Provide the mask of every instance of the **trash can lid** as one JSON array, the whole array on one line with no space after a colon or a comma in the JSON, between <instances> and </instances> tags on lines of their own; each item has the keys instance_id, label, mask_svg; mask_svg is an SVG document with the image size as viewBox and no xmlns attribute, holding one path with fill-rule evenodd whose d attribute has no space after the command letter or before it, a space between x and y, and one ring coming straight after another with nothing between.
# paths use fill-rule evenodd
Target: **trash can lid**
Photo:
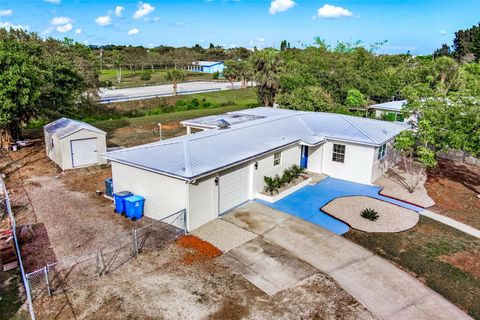
<instances>
[{"instance_id":1,"label":"trash can lid","mask_svg":"<svg viewBox=\"0 0 480 320\"><path fill-rule=\"evenodd\" d=\"M133 194L129 191L121 191L114 194L117 196L122 197L127 197Z\"/></svg>"},{"instance_id":2,"label":"trash can lid","mask_svg":"<svg viewBox=\"0 0 480 320\"><path fill-rule=\"evenodd\" d=\"M145 199L143 197L136 195L132 195L134 196L130 196L125 199L125 201L132 202L144 201Z\"/></svg>"}]
</instances>

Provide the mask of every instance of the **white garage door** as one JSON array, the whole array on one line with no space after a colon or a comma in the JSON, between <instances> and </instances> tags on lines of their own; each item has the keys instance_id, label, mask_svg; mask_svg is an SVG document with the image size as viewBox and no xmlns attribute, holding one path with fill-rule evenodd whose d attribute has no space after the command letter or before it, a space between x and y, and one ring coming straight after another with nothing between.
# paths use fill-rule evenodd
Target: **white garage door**
<instances>
[{"instance_id":1,"label":"white garage door","mask_svg":"<svg viewBox=\"0 0 480 320\"><path fill-rule=\"evenodd\" d=\"M73 167L77 167L89 165L96 164L98 160L97 155L97 138L90 138L92 139L71 140L72 164Z\"/></svg>"},{"instance_id":2,"label":"white garage door","mask_svg":"<svg viewBox=\"0 0 480 320\"><path fill-rule=\"evenodd\" d=\"M249 200L250 172L250 166L245 167L241 168L220 176L219 181L219 212L220 214L248 200Z\"/></svg>"}]
</instances>

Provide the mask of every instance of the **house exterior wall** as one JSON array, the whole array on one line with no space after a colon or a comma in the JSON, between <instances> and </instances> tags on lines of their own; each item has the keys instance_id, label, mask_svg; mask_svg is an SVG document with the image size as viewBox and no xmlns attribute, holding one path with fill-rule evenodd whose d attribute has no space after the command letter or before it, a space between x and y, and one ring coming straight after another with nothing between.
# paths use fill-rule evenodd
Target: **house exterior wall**
<instances>
[{"instance_id":1,"label":"house exterior wall","mask_svg":"<svg viewBox=\"0 0 480 320\"><path fill-rule=\"evenodd\" d=\"M307 166L307 170L312 172L319 173L323 173L323 156L324 148L323 143L322 145L314 147L309 147L308 161Z\"/></svg>"},{"instance_id":2,"label":"house exterior wall","mask_svg":"<svg viewBox=\"0 0 480 320\"><path fill-rule=\"evenodd\" d=\"M222 73L224 68L224 64L222 63L218 64L217 64L210 66L205 66L202 68L202 72L207 73L212 73L212 74L216 72Z\"/></svg>"},{"instance_id":3,"label":"house exterior wall","mask_svg":"<svg viewBox=\"0 0 480 320\"><path fill-rule=\"evenodd\" d=\"M328 140L323 146L324 150L323 162L322 169L324 173L332 177L347 180L354 182L366 184L372 184L372 174L373 158L375 149L374 147L332 140ZM332 160L333 148L333 144L338 144L345 145L345 159L344 163L336 162Z\"/></svg>"},{"instance_id":4,"label":"house exterior wall","mask_svg":"<svg viewBox=\"0 0 480 320\"><path fill-rule=\"evenodd\" d=\"M189 196L188 229L192 230L204 224L217 218L218 216L218 205L219 201L218 196L218 186L215 185L216 174L212 175L198 180L194 183L188 185L189 191Z\"/></svg>"},{"instance_id":5,"label":"house exterior wall","mask_svg":"<svg viewBox=\"0 0 480 320\"><path fill-rule=\"evenodd\" d=\"M273 166L274 158L274 152L263 156L257 159L252 162L253 167L255 162L258 162L258 169L253 168L252 177L252 182L253 186L252 191L252 197L258 192L262 192L264 188L264 177L267 176L274 177L276 174L281 175L285 169L289 167L294 164L300 165L301 147L298 145L293 145L282 149L281 162L279 166Z\"/></svg>"},{"instance_id":6,"label":"house exterior wall","mask_svg":"<svg viewBox=\"0 0 480 320\"><path fill-rule=\"evenodd\" d=\"M45 129L44 131L45 145L47 158L48 157L63 170L62 153L62 144L61 144L59 139L55 136L51 136Z\"/></svg>"},{"instance_id":7,"label":"house exterior wall","mask_svg":"<svg viewBox=\"0 0 480 320\"><path fill-rule=\"evenodd\" d=\"M386 156L382 159L378 159L379 148L376 147L373 155L372 178L372 183L386 173L389 168L390 168L400 161L401 158L399 153L394 149L394 140L387 143Z\"/></svg>"},{"instance_id":8,"label":"house exterior wall","mask_svg":"<svg viewBox=\"0 0 480 320\"><path fill-rule=\"evenodd\" d=\"M188 209L188 185L185 181L130 166L115 162L112 162L112 170L113 188L114 192L129 191L145 198L144 216L158 220L163 218L183 209L187 208L187 218L189 214Z\"/></svg>"},{"instance_id":9,"label":"house exterior wall","mask_svg":"<svg viewBox=\"0 0 480 320\"><path fill-rule=\"evenodd\" d=\"M80 130L59 140L61 147L61 156L60 154L61 162L61 166L63 170L73 169L72 162L72 158L71 141L85 139L96 138L97 146L97 164L106 164L107 160L103 156L106 152L106 134L87 130Z\"/></svg>"}]
</instances>

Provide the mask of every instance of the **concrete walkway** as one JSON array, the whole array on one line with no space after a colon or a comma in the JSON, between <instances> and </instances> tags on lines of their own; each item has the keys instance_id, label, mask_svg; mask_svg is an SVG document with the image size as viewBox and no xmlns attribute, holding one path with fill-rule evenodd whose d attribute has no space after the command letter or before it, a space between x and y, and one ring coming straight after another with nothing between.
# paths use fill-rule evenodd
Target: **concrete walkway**
<instances>
[{"instance_id":1,"label":"concrete walkway","mask_svg":"<svg viewBox=\"0 0 480 320\"><path fill-rule=\"evenodd\" d=\"M318 226L257 203L252 202L224 216L224 220L257 235L262 241L252 240L256 243L247 242L229 252L234 257L241 260L245 252L258 251L259 243L268 243L279 247L284 251L307 263L319 271L332 277L342 287L380 319L471 319L464 312L416 279L387 261L379 257L362 247L344 238ZM271 261L271 259L255 259L256 269L261 271L263 275L254 274L247 278L255 284L256 279L268 279L269 265L261 265L261 261ZM303 266L303 275L313 273L309 269ZM277 251L270 247L268 251ZM252 272L252 268L248 268L248 272ZM241 248L247 245L251 248ZM296 260L295 265L301 265ZM271 292L277 292L274 287ZM295 280L290 276L289 281Z\"/></svg>"},{"instance_id":2,"label":"concrete walkway","mask_svg":"<svg viewBox=\"0 0 480 320\"><path fill-rule=\"evenodd\" d=\"M449 226L468 234L477 238L480 238L480 230L474 228L463 223L462 223L450 218L443 215L438 214L428 210L423 210L425 211L420 212L420 214Z\"/></svg>"}]
</instances>

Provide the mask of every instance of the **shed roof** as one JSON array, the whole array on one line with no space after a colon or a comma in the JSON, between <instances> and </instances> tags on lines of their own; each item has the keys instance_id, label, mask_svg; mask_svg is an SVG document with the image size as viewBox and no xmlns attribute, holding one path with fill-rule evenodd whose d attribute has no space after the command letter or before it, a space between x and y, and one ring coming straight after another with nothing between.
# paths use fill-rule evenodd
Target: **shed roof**
<instances>
[{"instance_id":1,"label":"shed roof","mask_svg":"<svg viewBox=\"0 0 480 320\"><path fill-rule=\"evenodd\" d=\"M67 118L61 118L54 121L44 126L44 129L52 135L61 138L65 137L83 129L104 134L106 134L105 132L89 124L80 121L74 120Z\"/></svg>"},{"instance_id":2,"label":"shed roof","mask_svg":"<svg viewBox=\"0 0 480 320\"><path fill-rule=\"evenodd\" d=\"M399 100L395 101L390 101L388 102L371 105L370 104L369 108L374 109L378 109L392 111L400 112L401 111L403 106L407 103L407 100Z\"/></svg>"},{"instance_id":3,"label":"shed roof","mask_svg":"<svg viewBox=\"0 0 480 320\"><path fill-rule=\"evenodd\" d=\"M191 180L249 160L266 153L292 144L303 143L309 145L318 145L327 139L331 139L361 144L378 146L390 140L403 130L407 129L409 125L336 114L285 110L268 108L257 108L239 111L239 113L254 114L263 114L264 118L238 124L227 129L214 129L135 147L107 153L106 158L115 161L187 180Z\"/></svg>"}]
</instances>

